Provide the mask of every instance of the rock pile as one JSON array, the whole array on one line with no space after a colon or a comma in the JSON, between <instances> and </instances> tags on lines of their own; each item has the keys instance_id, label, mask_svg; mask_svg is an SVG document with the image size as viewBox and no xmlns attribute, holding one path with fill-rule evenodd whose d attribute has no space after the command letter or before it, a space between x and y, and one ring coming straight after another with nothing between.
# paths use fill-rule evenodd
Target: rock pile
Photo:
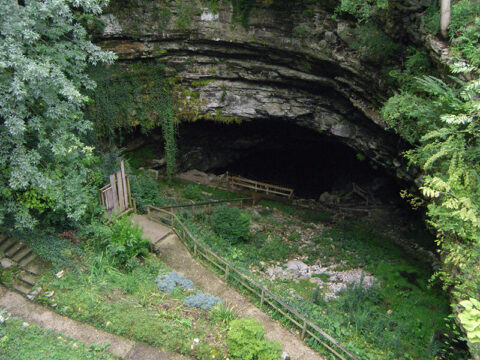
<instances>
[{"instance_id":1,"label":"rock pile","mask_svg":"<svg viewBox=\"0 0 480 360\"><path fill-rule=\"evenodd\" d=\"M323 266L318 262L314 265L308 265L299 259L293 259L282 265L278 264L271 266L266 266L264 273L271 281L276 280L292 280L296 281L303 280L308 280L313 283L317 284L319 288L323 290L323 295L325 300L335 299L341 291L345 289L350 285L360 285L364 288L367 289L373 286L377 283L377 279L371 274L360 268L347 270L337 271L335 269L346 265L341 263L328 266Z\"/></svg>"}]
</instances>

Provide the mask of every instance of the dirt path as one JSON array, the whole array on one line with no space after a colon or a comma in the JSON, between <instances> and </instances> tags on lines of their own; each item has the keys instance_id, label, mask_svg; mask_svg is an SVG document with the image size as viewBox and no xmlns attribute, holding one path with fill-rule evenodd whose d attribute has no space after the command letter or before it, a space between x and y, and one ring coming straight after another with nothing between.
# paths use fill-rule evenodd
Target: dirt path
<instances>
[{"instance_id":1,"label":"dirt path","mask_svg":"<svg viewBox=\"0 0 480 360\"><path fill-rule=\"evenodd\" d=\"M156 247L160 258L170 267L187 278L193 281L197 287L210 293L224 300L228 306L234 306L236 312L242 317L252 317L261 322L267 332L266 337L271 340L275 340L281 342L285 351L291 356L292 360L319 360L325 358L314 351L304 344L297 334L285 328L273 320L254 305L246 298L219 278L218 278L214 272L194 260L181 241L174 235L169 235L159 242ZM153 236L156 240L171 229L149 220L144 216L136 216L132 219L144 229L144 236L148 237Z\"/></svg>"},{"instance_id":2,"label":"dirt path","mask_svg":"<svg viewBox=\"0 0 480 360\"><path fill-rule=\"evenodd\" d=\"M0 308L5 308L10 315L23 319L28 322L34 322L42 328L55 331L82 342L87 345L95 344L100 345L109 343L107 351L120 358L131 360L186 360L189 358L176 354L170 353L148 345L132 341L97 329L89 325L64 317L49 309L37 304L32 303L16 292L11 291L0 285Z\"/></svg>"}]
</instances>

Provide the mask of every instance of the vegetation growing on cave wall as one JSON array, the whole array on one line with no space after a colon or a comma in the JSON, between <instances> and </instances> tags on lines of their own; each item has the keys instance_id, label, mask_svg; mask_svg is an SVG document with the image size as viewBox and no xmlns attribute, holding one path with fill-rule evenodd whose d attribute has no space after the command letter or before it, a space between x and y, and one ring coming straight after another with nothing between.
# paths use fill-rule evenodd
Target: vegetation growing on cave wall
<instances>
[{"instance_id":1,"label":"vegetation growing on cave wall","mask_svg":"<svg viewBox=\"0 0 480 360\"><path fill-rule=\"evenodd\" d=\"M452 289L456 301L462 300L455 308L462 313L459 319L467 335L472 353L475 357L480 357L480 342L477 337L480 326L474 305L465 307L480 298L480 193L480 154L479 150L480 130L478 123L480 84L479 80L480 48L478 41L480 30L480 4L470 0L459 0L452 3L449 31L451 54L455 60L450 64L452 76L432 75L431 65L422 50L410 51L405 68L396 70L392 74L398 81L399 91L386 102L382 112L390 127L414 147L405 154L409 162L421 168L423 173L421 191L429 201L427 207L428 223L437 235L437 242L440 247L444 266L435 276L442 280L445 288ZM381 9L388 7L388 2L382 1L377 4L354 0L343 0L339 8L357 17L360 22L369 22ZM438 35L440 18L438 4L434 3L427 11L426 26L432 32ZM464 81L457 80L456 74L467 74Z\"/></svg>"},{"instance_id":2,"label":"vegetation growing on cave wall","mask_svg":"<svg viewBox=\"0 0 480 360\"><path fill-rule=\"evenodd\" d=\"M94 122L97 136L109 143L114 143L126 133L132 132L136 127L145 133L157 127L161 127L165 143L165 149L168 175L173 175L176 170L176 122L171 93L171 83L164 74L164 65L152 64L139 62L125 67L117 64L108 67L98 66L91 69L92 78L97 82L97 88L89 94L93 100L93 105L88 109L87 116Z\"/></svg>"},{"instance_id":3,"label":"vegetation growing on cave wall","mask_svg":"<svg viewBox=\"0 0 480 360\"><path fill-rule=\"evenodd\" d=\"M89 94L94 103L87 109L87 116L95 123L95 131L98 136L110 142L114 142L118 136L125 132L131 132L136 126L140 127L141 131L146 132L161 125L161 119L157 113L157 105L152 99L165 103L169 94L168 85L164 78L162 65L137 63L124 66L116 64L111 66L98 66L90 68L90 74L97 84L96 89Z\"/></svg>"}]
</instances>

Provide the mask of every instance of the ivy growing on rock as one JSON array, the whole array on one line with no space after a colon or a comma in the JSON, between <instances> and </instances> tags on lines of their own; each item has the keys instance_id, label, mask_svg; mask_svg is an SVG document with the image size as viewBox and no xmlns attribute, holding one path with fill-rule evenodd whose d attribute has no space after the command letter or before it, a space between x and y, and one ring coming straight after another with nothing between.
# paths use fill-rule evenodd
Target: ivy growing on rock
<instances>
[{"instance_id":1,"label":"ivy growing on rock","mask_svg":"<svg viewBox=\"0 0 480 360\"><path fill-rule=\"evenodd\" d=\"M161 127L164 139L167 164L167 172L170 177L176 172L176 134L177 130L175 114L171 94L171 85L164 73L164 66L160 64L138 62L138 63L126 65L98 66L91 69L92 78L96 80L98 87L90 94L94 102L88 110L87 116L94 122L97 134L103 141L112 143L126 133L139 129L144 133L148 132L157 127Z\"/></svg>"}]
</instances>

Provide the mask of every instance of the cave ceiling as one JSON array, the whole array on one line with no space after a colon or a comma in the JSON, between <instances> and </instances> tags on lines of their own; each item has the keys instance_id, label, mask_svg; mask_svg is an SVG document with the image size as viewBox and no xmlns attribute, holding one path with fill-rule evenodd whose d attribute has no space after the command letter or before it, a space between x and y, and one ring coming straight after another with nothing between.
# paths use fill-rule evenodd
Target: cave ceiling
<instances>
[{"instance_id":1,"label":"cave ceiling","mask_svg":"<svg viewBox=\"0 0 480 360\"><path fill-rule=\"evenodd\" d=\"M283 120L328 135L365 155L374 162L381 165L400 178L408 179L413 176L406 172L400 160L402 148L399 138L387 130L379 110L387 95L387 88L381 73L378 59L366 59L348 46L352 23L346 20L333 19L331 8L315 5L307 12L300 7L267 5L258 5L250 11L248 29L235 20L235 10L229 1L223 1L215 11L194 1L158 2L139 2L133 3L113 3L102 19L105 26L95 37L95 42L104 48L115 51L128 72L128 65L137 62L152 62L164 64L166 73L176 78L175 95L180 98L179 115L181 120L192 120L192 112L199 119L227 121Z\"/></svg>"}]
</instances>

